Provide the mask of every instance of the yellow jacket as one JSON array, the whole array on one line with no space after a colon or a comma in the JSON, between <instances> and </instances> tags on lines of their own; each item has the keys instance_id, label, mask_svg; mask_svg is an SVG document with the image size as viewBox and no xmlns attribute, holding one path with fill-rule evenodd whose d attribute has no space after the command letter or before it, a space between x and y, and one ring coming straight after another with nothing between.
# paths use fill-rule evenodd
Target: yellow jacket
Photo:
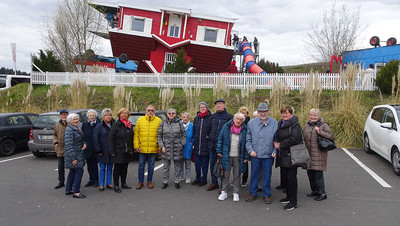
<instances>
[{"instance_id":1,"label":"yellow jacket","mask_svg":"<svg viewBox=\"0 0 400 226\"><path fill-rule=\"evenodd\" d=\"M139 118L136 123L134 131L134 149L140 148L140 153L150 154L153 153L157 153L159 146L157 140L158 127L162 121L160 118L154 115L150 118L146 113L146 115Z\"/></svg>"}]
</instances>

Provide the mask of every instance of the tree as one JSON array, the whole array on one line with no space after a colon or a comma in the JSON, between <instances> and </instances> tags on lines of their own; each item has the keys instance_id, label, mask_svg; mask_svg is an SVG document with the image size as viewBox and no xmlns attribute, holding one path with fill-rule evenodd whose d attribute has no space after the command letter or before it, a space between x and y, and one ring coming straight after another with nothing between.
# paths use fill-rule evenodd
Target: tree
<instances>
[{"instance_id":1,"label":"tree","mask_svg":"<svg viewBox=\"0 0 400 226\"><path fill-rule=\"evenodd\" d=\"M6 67L1 67L0 70L0 74L2 74L13 75L14 73L14 69L4 68ZM17 70L16 73L18 75L29 75L28 73L20 71L21 70Z\"/></svg>"},{"instance_id":2,"label":"tree","mask_svg":"<svg viewBox=\"0 0 400 226\"><path fill-rule=\"evenodd\" d=\"M188 72L188 70L191 66L192 65L192 61L191 59L188 63L188 59L185 57L186 53L184 49L182 48L177 51L177 55L174 63L172 64L168 64L165 69L164 72L167 73L183 73Z\"/></svg>"},{"instance_id":3,"label":"tree","mask_svg":"<svg viewBox=\"0 0 400 226\"><path fill-rule=\"evenodd\" d=\"M377 73L376 80L376 84L380 91L385 94L391 94L393 87L396 94L396 89L398 86L398 77L396 76L398 72L400 60L393 60L388 63L385 66L381 67ZM393 84L393 76L395 79L395 83L397 84Z\"/></svg>"},{"instance_id":4,"label":"tree","mask_svg":"<svg viewBox=\"0 0 400 226\"><path fill-rule=\"evenodd\" d=\"M355 44L356 39L359 35L360 27L360 8L350 9L345 5L343 5L339 8L336 7L336 1L333 0L330 11L324 10L322 24L321 26L319 23L312 25L312 32L307 34L308 38L305 42L306 50L306 54L312 59L321 62L326 62L330 61L331 56L334 55L338 56L342 54L342 52L353 49Z\"/></svg>"},{"instance_id":5,"label":"tree","mask_svg":"<svg viewBox=\"0 0 400 226\"><path fill-rule=\"evenodd\" d=\"M38 58L35 54L33 57L33 63L43 71L56 72L64 72L65 70L63 65L59 59L58 59L54 56L52 51L48 50L47 49L44 53L42 49L41 51L40 49L39 56ZM33 71L37 71L39 70L35 67L33 67Z\"/></svg>"},{"instance_id":6,"label":"tree","mask_svg":"<svg viewBox=\"0 0 400 226\"><path fill-rule=\"evenodd\" d=\"M49 19L51 20L44 21L45 30L43 34L45 42L50 50L51 50L58 59L60 59L65 68L65 70L70 72L75 71L86 71L86 60L84 57L80 57L89 49L96 49L99 43L99 37L89 31L98 31L103 18L102 15L95 10L88 4L88 0L59 0L57 10L54 16ZM79 64L75 64L74 58L78 58Z\"/></svg>"},{"instance_id":7,"label":"tree","mask_svg":"<svg viewBox=\"0 0 400 226\"><path fill-rule=\"evenodd\" d=\"M263 58L256 64L259 66L266 72L269 73L284 73L284 69L281 67L280 67L278 63L270 62L264 58Z\"/></svg>"}]
</instances>

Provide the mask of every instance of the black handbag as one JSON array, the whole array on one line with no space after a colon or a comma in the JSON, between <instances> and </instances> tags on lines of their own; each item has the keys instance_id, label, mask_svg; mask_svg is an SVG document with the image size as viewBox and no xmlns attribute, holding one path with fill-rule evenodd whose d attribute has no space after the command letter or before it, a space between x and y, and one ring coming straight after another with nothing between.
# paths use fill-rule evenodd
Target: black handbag
<instances>
[{"instance_id":1,"label":"black handbag","mask_svg":"<svg viewBox=\"0 0 400 226\"><path fill-rule=\"evenodd\" d=\"M218 177L222 178L224 175L224 170L222 164L221 159L222 158L218 157L213 169L213 174Z\"/></svg>"},{"instance_id":2,"label":"black handbag","mask_svg":"<svg viewBox=\"0 0 400 226\"><path fill-rule=\"evenodd\" d=\"M328 151L336 149L337 147L334 141L329 140L319 135L318 136L318 145L320 150L323 151Z\"/></svg>"}]
</instances>

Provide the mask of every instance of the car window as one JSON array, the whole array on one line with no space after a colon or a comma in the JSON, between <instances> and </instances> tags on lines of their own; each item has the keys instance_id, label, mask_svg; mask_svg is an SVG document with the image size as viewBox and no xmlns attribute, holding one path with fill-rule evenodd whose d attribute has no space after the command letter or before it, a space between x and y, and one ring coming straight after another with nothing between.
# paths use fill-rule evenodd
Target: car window
<instances>
[{"instance_id":1,"label":"car window","mask_svg":"<svg viewBox=\"0 0 400 226\"><path fill-rule=\"evenodd\" d=\"M163 114L157 114L156 116L160 118L164 121L166 119L166 115L162 113Z\"/></svg>"},{"instance_id":2,"label":"car window","mask_svg":"<svg viewBox=\"0 0 400 226\"><path fill-rule=\"evenodd\" d=\"M138 119L139 118L143 116L140 115L132 115L129 117L129 121L131 121L132 125L136 125L136 123Z\"/></svg>"},{"instance_id":3,"label":"car window","mask_svg":"<svg viewBox=\"0 0 400 226\"><path fill-rule=\"evenodd\" d=\"M10 118L12 117L6 117L4 120L5 125L8 126L13 126L13 124L14 124L12 119Z\"/></svg>"},{"instance_id":4,"label":"car window","mask_svg":"<svg viewBox=\"0 0 400 226\"><path fill-rule=\"evenodd\" d=\"M87 112L80 112L78 113L79 117L80 120L78 120L82 123L86 122L87 120L88 122L88 119L86 115Z\"/></svg>"},{"instance_id":5,"label":"car window","mask_svg":"<svg viewBox=\"0 0 400 226\"><path fill-rule=\"evenodd\" d=\"M393 110L387 109L386 109L384 113L383 122L382 120L383 124L385 122L391 122L392 124L392 128L397 130L397 128L393 112L391 111Z\"/></svg>"},{"instance_id":6,"label":"car window","mask_svg":"<svg viewBox=\"0 0 400 226\"><path fill-rule=\"evenodd\" d=\"M20 116L12 116L11 118L15 126L19 126L26 125L28 124L24 116L22 115L18 115Z\"/></svg>"},{"instance_id":7,"label":"car window","mask_svg":"<svg viewBox=\"0 0 400 226\"><path fill-rule=\"evenodd\" d=\"M41 129L47 128L50 129L54 129L55 124L60 120L59 115L39 115L39 116L36 120L34 124L34 127Z\"/></svg>"},{"instance_id":8,"label":"car window","mask_svg":"<svg viewBox=\"0 0 400 226\"><path fill-rule=\"evenodd\" d=\"M386 108L377 108L373 110L371 117L372 119L380 123L382 123L382 120L384 112Z\"/></svg>"},{"instance_id":9,"label":"car window","mask_svg":"<svg viewBox=\"0 0 400 226\"><path fill-rule=\"evenodd\" d=\"M36 121L35 120L39 117L36 115L28 115L28 117L32 123Z\"/></svg>"}]
</instances>

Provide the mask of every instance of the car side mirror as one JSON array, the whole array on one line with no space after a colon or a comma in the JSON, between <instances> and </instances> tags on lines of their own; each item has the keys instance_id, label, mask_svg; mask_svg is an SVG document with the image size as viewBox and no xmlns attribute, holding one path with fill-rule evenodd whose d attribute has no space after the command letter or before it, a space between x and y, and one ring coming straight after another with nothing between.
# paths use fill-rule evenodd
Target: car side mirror
<instances>
[{"instance_id":1,"label":"car side mirror","mask_svg":"<svg viewBox=\"0 0 400 226\"><path fill-rule=\"evenodd\" d=\"M392 123L390 122L384 122L386 123L382 123L379 125L383 128L390 129L394 129L392 127Z\"/></svg>"}]
</instances>

